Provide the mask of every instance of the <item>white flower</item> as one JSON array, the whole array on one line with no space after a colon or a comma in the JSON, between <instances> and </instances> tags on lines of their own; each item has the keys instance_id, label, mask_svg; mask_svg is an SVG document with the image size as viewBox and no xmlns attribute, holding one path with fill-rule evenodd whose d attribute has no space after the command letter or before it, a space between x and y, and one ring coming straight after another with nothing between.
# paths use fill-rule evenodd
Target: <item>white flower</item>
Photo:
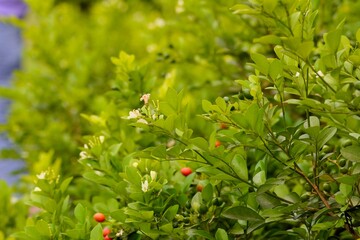
<instances>
[{"instance_id":1,"label":"white flower","mask_svg":"<svg viewBox=\"0 0 360 240\"><path fill-rule=\"evenodd\" d=\"M44 171L40 173L41 174L36 175L38 179L45 179L46 175L46 172Z\"/></svg>"},{"instance_id":2,"label":"white flower","mask_svg":"<svg viewBox=\"0 0 360 240\"><path fill-rule=\"evenodd\" d=\"M324 77L324 74L320 69L317 73L318 76L323 77Z\"/></svg>"},{"instance_id":3,"label":"white flower","mask_svg":"<svg viewBox=\"0 0 360 240\"><path fill-rule=\"evenodd\" d=\"M124 232L122 228L117 234L116 232L116 237L121 237L122 236Z\"/></svg>"},{"instance_id":4,"label":"white flower","mask_svg":"<svg viewBox=\"0 0 360 240\"><path fill-rule=\"evenodd\" d=\"M80 153L80 157L81 159L85 159L89 157L87 153L88 152L82 151Z\"/></svg>"},{"instance_id":5,"label":"white flower","mask_svg":"<svg viewBox=\"0 0 360 240\"><path fill-rule=\"evenodd\" d=\"M15 196L11 196L11 199L10 200L12 204L14 204L19 201L19 198Z\"/></svg>"},{"instance_id":6,"label":"white flower","mask_svg":"<svg viewBox=\"0 0 360 240\"><path fill-rule=\"evenodd\" d=\"M167 142L166 147L169 148L173 147L176 143L177 142L173 139L171 139Z\"/></svg>"},{"instance_id":7,"label":"white flower","mask_svg":"<svg viewBox=\"0 0 360 240\"><path fill-rule=\"evenodd\" d=\"M36 192L41 192L41 189L39 187L35 187L33 191Z\"/></svg>"},{"instance_id":8,"label":"white flower","mask_svg":"<svg viewBox=\"0 0 360 240\"><path fill-rule=\"evenodd\" d=\"M142 190L143 192L147 192L148 191L149 183L148 185L148 180L144 180L146 181L142 182Z\"/></svg>"},{"instance_id":9,"label":"white flower","mask_svg":"<svg viewBox=\"0 0 360 240\"><path fill-rule=\"evenodd\" d=\"M102 136L99 136L100 143L103 143L105 139L105 137L101 135Z\"/></svg>"},{"instance_id":10,"label":"white flower","mask_svg":"<svg viewBox=\"0 0 360 240\"><path fill-rule=\"evenodd\" d=\"M164 19L160 18L156 18L154 22L155 26L160 28L164 27L166 23Z\"/></svg>"},{"instance_id":11,"label":"white flower","mask_svg":"<svg viewBox=\"0 0 360 240\"><path fill-rule=\"evenodd\" d=\"M149 94L145 94L141 96L140 101L144 101L144 104L147 104L150 98L150 94L148 93Z\"/></svg>"},{"instance_id":12,"label":"white flower","mask_svg":"<svg viewBox=\"0 0 360 240\"><path fill-rule=\"evenodd\" d=\"M155 44L151 44L146 47L147 52L151 53L155 51L156 49L156 45Z\"/></svg>"},{"instance_id":13,"label":"white flower","mask_svg":"<svg viewBox=\"0 0 360 240\"><path fill-rule=\"evenodd\" d=\"M182 0L178 0L177 4L175 8L175 12L178 14L183 12L185 11L184 8L184 1Z\"/></svg>"},{"instance_id":14,"label":"white flower","mask_svg":"<svg viewBox=\"0 0 360 240\"><path fill-rule=\"evenodd\" d=\"M136 168L138 167L138 162L135 162L131 165Z\"/></svg>"},{"instance_id":15,"label":"white flower","mask_svg":"<svg viewBox=\"0 0 360 240\"><path fill-rule=\"evenodd\" d=\"M152 30L157 28L161 28L165 26L166 24L165 20L161 18L158 18L156 19L152 22L148 24L148 29Z\"/></svg>"},{"instance_id":16,"label":"white flower","mask_svg":"<svg viewBox=\"0 0 360 240\"><path fill-rule=\"evenodd\" d=\"M99 171L94 171L95 174L102 177L103 176L105 175L103 172Z\"/></svg>"},{"instance_id":17,"label":"white flower","mask_svg":"<svg viewBox=\"0 0 360 240\"><path fill-rule=\"evenodd\" d=\"M299 77L300 75L300 73L298 72L296 72L295 77Z\"/></svg>"},{"instance_id":18,"label":"white flower","mask_svg":"<svg viewBox=\"0 0 360 240\"><path fill-rule=\"evenodd\" d=\"M148 124L148 122L144 119L139 119L137 122L139 123Z\"/></svg>"},{"instance_id":19,"label":"white flower","mask_svg":"<svg viewBox=\"0 0 360 240\"><path fill-rule=\"evenodd\" d=\"M150 176L153 182L154 181L155 181L157 177L157 172L155 171L150 171Z\"/></svg>"},{"instance_id":20,"label":"white flower","mask_svg":"<svg viewBox=\"0 0 360 240\"><path fill-rule=\"evenodd\" d=\"M136 109L133 110L129 112L129 117L128 115L127 119L135 119L141 116L141 112L140 114L139 110L134 110Z\"/></svg>"}]
</instances>

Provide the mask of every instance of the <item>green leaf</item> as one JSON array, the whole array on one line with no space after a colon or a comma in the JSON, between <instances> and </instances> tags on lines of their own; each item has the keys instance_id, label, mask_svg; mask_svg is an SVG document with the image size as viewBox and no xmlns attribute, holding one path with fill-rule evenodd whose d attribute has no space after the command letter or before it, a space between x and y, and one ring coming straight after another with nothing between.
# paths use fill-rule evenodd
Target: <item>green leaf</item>
<instances>
[{"instance_id":1,"label":"green leaf","mask_svg":"<svg viewBox=\"0 0 360 240\"><path fill-rule=\"evenodd\" d=\"M306 120L304 123L304 127L307 128L312 127L316 127L314 126L320 127L320 122L319 118L318 118L315 116L310 116L309 119L309 121ZM309 124L310 121L310 126Z\"/></svg>"},{"instance_id":2,"label":"green leaf","mask_svg":"<svg viewBox=\"0 0 360 240\"><path fill-rule=\"evenodd\" d=\"M223 217L236 220L255 221L262 221L264 220L258 213L251 209L243 206L235 206L237 207L232 207L225 210L222 214Z\"/></svg>"},{"instance_id":3,"label":"green leaf","mask_svg":"<svg viewBox=\"0 0 360 240\"><path fill-rule=\"evenodd\" d=\"M213 187L211 183L208 183L204 188L201 193L202 193L202 199L207 202L211 201L213 197Z\"/></svg>"},{"instance_id":4,"label":"green leaf","mask_svg":"<svg viewBox=\"0 0 360 240\"><path fill-rule=\"evenodd\" d=\"M246 160L240 154L236 154L232 160L231 163L231 165L237 175L238 176L242 179L244 180L248 180L248 169Z\"/></svg>"},{"instance_id":5,"label":"green leaf","mask_svg":"<svg viewBox=\"0 0 360 240\"><path fill-rule=\"evenodd\" d=\"M138 171L135 167L129 166L127 166L125 170L125 172L127 176L127 180L133 184L136 185L140 185L141 180L141 176L140 178Z\"/></svg>"},{"instance_id":6,"label":"green leaf","mask_svg":"<svg viewBox=\"0 0 360 240\"><path fill-rule=\"evenodd\" d=\"M110 146L108 152L109 150L109 152L112 156L116 156L118 153L120 149L123 144L124 143L116 143L118 144L114 144Z\"/></svg>"},{"instance_id":7,"label":"green leaf","mask_svg":"<svg viewBox=\"0 0 360 240\"><path fill-rule=\"evenodd\" d=\"M234 14L258 14L258 12L254 9L247 5L243 4L236 4L236 5L230 8L230 9L233 13Z\"/></svg>"},{"instance_id":8,"label":"green leaf","mask_svg":"<svg viewBox=\"0 0 360 240\"><path fill-rule=\"evenodd\" d=\"M44 209L50 213L54 213L56 211L56 207L57 207L56 203L54 199L48 198L49 199L44 199L42 202Z\"/></svg>"},{"instance_id":9,"label":"green leaf","mask_svg":"<svg viewBox=\"0 0 360 240\"><path fill-rule=\"evenodd\" d=\"M359 66L360 64L360 56L358 55L353 54L348 57L348 58L355 66Z\"/></svg>"},{"instance_id":10,"label":"green leaf","mask_svg":"<svg viewBox=\"0 0 360 240\"><path fill-rule=\"evenodd\" d=\"M92 230L90 234L90 240L103 240L102 229L102 227L100 223L98 223Z\"/></svg>"},{"instance_id":11,"label":"green leaf","mask_svg":"<svg viewBox=\"0 0 360 240\"><path fill-rule=\"evenodd\" d=\"M114 211L118 209L119 207L119 202L114 198L109 198L106 203L107 203L107 210L110 211Z\"/></svg>"},{"instance_id":12,"label":"green leaf","mask_svg":"<svg viewBox=\"0 0 360 240\"><path fill-rule=\"evenodd\" d=\"M10 235L11 238L14 238L18 240L37 240L35 237L35 239L31 237L27 234L24 232L16 232ZM0 237L1 240L3 240L5 239Z\"/></svg>"},{"instance_id":13,"label":"green leaf","mask_svg":"<svg viewBox=\"0 0 360 240\"><path fill-rule=\"evenodd\" d=\"M159 231L158 231L151 229L150 224L151 223L142 223L141 225L140 223L140 228L142 233L146 235L148 238L153 239L159 239ZM143 239L142 237L141 239Z\"/></svg>"},{"instance_id":14,"label":"green leaf","mask_svg":"<svg viewBox=\"0 0 360 240\"><path fill-rule=\"evenodd\" d=\"M274 81L279 78L282 77L283 73L283 68L281 60L275 59L270 63L269 70L269 74L270 76Z\"/></svg>"},{"instance_id":15,"label":"green leaf","mask_svg":"<svg viewBox=\"0 0 360 240\"><path fill-rule=\"evenodd\" d=\"M208 178L211 180L229 181L238 181L238 179L228 174L222 173L216 175L212 175Z\"/></svg>"},{"instance_id":16,"label":"green leaf","mask_svg":"<svg viewBox=\"0 0 360 240\"><path fill-rule=\"evenodd\" d=\"M164 145L160 145L156 147L152 150L151 154L154 156L154 157L162 159L166 159L167 156L166 151L166 147Z\"/></svg>"},{"instance_id":17,"label":"green leaf","mask_svg":"<svg viewBox=\"0 0 360 240\"><path fill-rule=\"evenodd\" d=\"M248 129L250 127L249 122L248 123L246 116L245 118L244 114L239 113L235 113L231 115L231 119L240 127L246 129Z\"/></svg>"},{"instance_id":18,"label":"green leaf","mask_svg":"<svg viewBox=\"0 0 360 240\"><path fill-rule=\"evenodd\" d=\"M341 34L341 30L340 29L336 29L338 30L331 31L327 33L324 34L324 38L325 44L330 52L335 53L337 52L338 47L340 43Z\"/></svg>"},{"instance_id":19,"label":"green leaf","mask_svg":"<svg viewBox=\"0 0 360 240\"><path fill-rule=\"evenodd\" d=\"M160 109L160 110L164 115L168 116L172 115L176 115L176 110L170 103L166 102L161 102L159 103Z\"/></svg>"},{"instance_id":20,"label":"green leaf","mask_svg":"<svg viewBox=\"0 0 360 240\"><path fill-rule=\"evenodd\" d=\"M337 202L342 205L345 205L347 201L347 199L341 192L337 192L335 195L335 198L336 202Z\"/></svg>"},{"instance_id":21,"label":"green leaf","mask_svg":"<svg viewBox=\"0 0 360 240\"><path fill-rule=\"evenodd\" d=\"M66 179L61 183L60 188L61 192L64 193L66 193L64 192L68 189L67 188L71 182L73 178L74 177L70 177Z\"/></svg>"},{"instance_id":22,"label":"green leaf","mask_svg":"<svg viewBox=\"0 0 360 240\"><path fill-rule=\"evenodd\" d=\"M308 58L312 51L314 47L314 42L312 41L308 41L301 43L299 47L297 52L301 58L303 58L305 60Z\"/></svg>"},{"instance_id":23,"label":"green leaf","mask_svg":"<svg viewBox=\"0 0 360 240\"><path fill-rule=\"evenodd\" d=\"M167 223L161 226L160 225L160 230L161 230L167 233L171 233L173 230L173 223L171 222L169 223Z\"/></svg>"},{"instance_id":24,"label":"green leaf","mask_svg":"<svg viewBox=\"0 0 360 240\"><path fill-rule=\"evenodd\" d=\"M201 192L197 192L193 197L191 201L191 205L192 209L195 209L193 210L198 211L202 202L202 197Z\"/></svg>"},{"instance_id":25,"label":"green leaf","mask_svg":"<svg viewBox=\"0 0 360 240\"><path fill-rule=\"evenodd\" d=\"M258 70L265 75L268 75L269 69L270 64L265 56L257 53L252 53L251 56L252 60L254 61L256 65L255 65Z\"/></svg>"},{"instance_id":26,"label":"green leaf","mask_svg":"<svg viewBox=\"0 0 360 240\"><path fill-rule=\"evenodd\" d=\"M291 155L295 157L300 155L306 151L309 147L309 144L307 144L303 142L298 140L294 140L293 143L293 144L290 150Z\"/></svg>"},{"instance_id":27,"label":"green leaf","mask_svg":"<svg viewBox=\"0 0 360 240\"><path fill-rule=\"evenodd\" d=\"M200 137L198 137L190 139L190 142L196 147L202 150L208 151L206 150L208 150L208 143L204 138Z\"/></svg>"},{"instance_id":28,"label":"green leaf","mask_svg":"<svg viewBox=\"0 0 360 240\"><path fill-rule=\"evenodd\" d=\"M82 204L78 203L80 204L77 204L74 210L74 214L76 219L81 223L84 223L86 215L86 211Z\"/></svg>"},{"instance_id":29,"label":"green leaf","mask_svg":"<svg viewBox=\"0 0 360 240\"><path fill-rule=\"evenodd\" d=\"M345 176L337 178L336 177L336 181L340 182L341 183L348 184L346 185L351 185L355 184L358 180L359 176L353 175L351 176Z\"/></svg>"},{"instance_id":30,"label":"green leaf","mask_svg":"<svg viewBox=\"0 0 360 240\"><path fill-rule=\"evenodd\" d=\"M140 211L141 214L143 219L148 220L152 220L154 215L154 211Z\"/></svg>"},{"instance_id":31,"label":"green leaf","mask_svg":"<svg viewBox=\"0 0 360 240\"><path fill-rule=\"evenodd\" d=\"M179 208L179 205L174 205L167 208L167 209L163 215L163 219L164 217L167 221L171 222L173 220L177 213Z\"/></svg>"},{"instance_id":32,"label":"green leaf","mask_svg":"<svg viewBox=\"0 0 360 240\"><path fill-rule=\"evenodd\" d=\"M26 226L25 228L25 232L28 236L29 234L30 239L41 239L41 235L40 234L35 226Z\"/></svg>"},{"instance_id":33,"label":"green leaf","mask_svg":"<svg viewBox=\"0 0 360 240\"><path fill-rule=\"evenodd\" d=\"M175 111L176 112L178 111L180 106L178 105L181 103L182 95L183 95L183 91L180 91L179 93L173 88L168 88L166 94L166 101Z\"/></svg>"},{"instance_id":34,"label":"green leaf","mask_svg":"<svg viewBox=\"0 0 360 240\"><path fill-rule=\"evenodd\" d=\"M264 117L264 109L259 107L257 103L254 103L247 109L246 114L247 120L253 131L257 133L257 134L261 136L263 134L264 124L263 115Z\"/></svg>"},{"instance_id":35,"label":"green leaf","mask_svg":"<svg viewBox=\"0 0 360 240\"><path fill-rule=\"evenodd\" d=\"M321 130L317 138L317 142L318 148L320 148L324 146L336 133L337 132L337 128L333 127L328 127L330 128L326 128L322 130Z\"/></svg>"},{"instance_id":36,"label":"green leaf","mask_svg":"<svg viewBox=\"0 0 360 240\"><path fill-rule=\"evenodd\" d=\"M191 236L199 236L204 238L205 239L213 240L214 239L211 234L207 231L203 230L199 230L191 229L188 231L188 235Z\"/></svg>"},{"instance_id":37,"label":"green leaf","mask_svg":"<svg viewBox=\"0 0 360 240\"><path fill-rule=\"evenodd\" d=\"M340 151L344 158L348 159L349 161L356 162L360 162L360 146L358 145L354 145L343 148Z\"/></svg>"},{"instance_id":38,"label":"green leaf","mask_svg":"<svg viewBox=\"0 0 360 240\"><path fill-rule=\"evenodd\" d=\"M69 211L70 207L70 196L68 195L64 198L63 203L61 209L61 213L63 213L63 214Z\"/></svg>"},{"instance_id":39,"label":"green leaf","mask_svg":"<svg viewBox=\"0 0 360 240\"><path fill-rule=\"evenodd\" d=\"M117 210L110 213L112 214L110 214L112 218L119 222L125 222L126 218L126 214L125 214L123 209L119 209Z\"/></svg>"},{"instance_id":40,"label":"green leaf","mask_svg":"<svg viewBox=\"0 0 360 240\"><path fill-rule=\"evenodd\" d=\"M289 194L289 189L287 185L286 184L282 184L280 185L276 185L278 186L274 187L274 191L276 194L278 196L282 198L286 198L284 197Z\"/></svg>"},{"instance_id":41,"label":"green leaf","mask_svg":"<svg viewBox=\"0 0 360 240\"><path fill-rule=\"evenodd\" d=\"M272 13L276 7L278 3L278 0L265 0L267 1L263 1L264 12L265 11L269 13Z\"/></svg>"},{"instance_id":42,"label":"green leaf","mask_svg":"<svg viewBox=\"0 0 360 240\"><path fill-rule=\"evenodd\" d=\"M225 100L221 97L217 97L215 101L218 107L224 112L226 112L226 104Z\"/></svg>"},{"instance_id":43,"label":"green leaf","mask_svg":"<svg viewBox=\"0 0 360 240\"><path fill-rule=\"evenodd\" d=\"M106 186L112 186L110 187L116 186L117 183L112 179L106 178L103 176L99 175L94 172L88 171L90 172L85 172L83 175L84 178L93 182L105 185Z\"/></svg>"},{"instance_id":44,"label":"green leaf","mask_svg":"<svg viewBox=\"0 0 360 240\"><path fill-rule=\"evenodd\" d=\"M263 171L261 171L254 175L253 180L254 183L258 186L263 185L266 181L266 176L265 171L261 170Z\"/></svg>"},{"instance_id":45,"label":"green leaf","mask_svg":"<svg viewBox=\"0 0 360 240\"><path fill-rule=\"evenodd\" d=\"M359 28L356 33L356 39L359 44L360 42L360 28Z\"/></svg>"},{"instance_id":46,"label":"green leaf","mask_svg":"<svg viewBox=\"0 0 360 240\"><path fill-rule=\"evenodd\" d=\"M67 236L72 239L76 239L80 240L84 238L84 230L81 228L73 228L75 229L70 229L66 230L66 236Z\"/></svg>"},{"instance_id":47,"label":"green leaf","mask_svg":"<svg viewBox=\"0 0 360 240\"><path fill-rule=\"evenodd\" d=\"M351 194L352 190L352 186L351 185L343 184L345 183L340 183L339 189L342 194L346 197L347 197Z\"/></svg>"},{"instance_id":48,"label":"green leaf","mask_svg":"<svg viewBox=\"0 0 360 240\"><path fill-rule=\"evenodd\" d=\"M254 40L255 43L270 44L278 45L281 44L281 38L275 35L265 35L267 36L263 36L255 39Z\"/></svg>"},{"instance_id":49,"label":"green leaf","mask_svg":"<svg viewBox=\"0 0 360 240\"><path fill-rule=\"evenodd\" d=\"M223 172L211 166L205 166L201 167L195 170L197 171L195 172L204 173L210 176L214 176L219 174L223 174L221 173Z\"/></svg>"},{"instance_id":50,"label":"green leaf","mask_svg":"<svg viewBox=\"0 0 360 240\"><path fill-rule=\"evenodd\" d=\"M329 221L330 222L316 223L316 224L312 226L312 231L316 231L327 230L332 229L336 223L336 221L331 222Z\"/></svg>"},{"instance_id":51,"label":"green leaf","mask_svg":"<svg viewBox=\"0 0 360 240\"><path fill-rule=\"evenodd\" d=\"M206 100L202 100L202 107L205 112L208 112L212 111L212 103L210 101Z\"/></svg>"},{"instance_id":52,"label":"green leaf","mask_svg":"<svg viewBox=\"0 0 360 240\"><path fill-rule=\"evenodd\" d=\"M278 199L266 193L261 193L256 196L256 200L260 206L264 209L271 209L275 207L280 205L282 203Z\"/></svg>"},{"instance_id":53,"label":"green leaf","mask_svg":"<svg viewBox=\"0 0 360 240\"><path fill-rule=\"evenodd\" d=\"M228 240L228 236L225 230L221 228L218 228L215 234L215 239L218 240Z\"/></svg>"},{"instance_id":54,"label":"green leaf","mask_svg":"<svg viewBox=\"0 0 360 240\"><path fill-rule=\"evenodd\" d=\"M36 222L36 228L39 234L46 237L50 237L51 235L49 224L42 219Z\"/></svg>"},{"instance_id":55,"label":"green leaf","mask_svg":"<svg viewBox=\"0 0 360 240\"><path fill-rule=\"evenodd\" d=\"M299 37L290 37L283 39L283 42L286 47L290 49L294 52L297 52L299 49L299 47L301 43L301 38ZM298 58L296 54L295 56L290 56L295 59ZM289 52L285 52L283 53L287 53ZM293 55L292 53L291 55Z\"/></svg>"}]
</instances>

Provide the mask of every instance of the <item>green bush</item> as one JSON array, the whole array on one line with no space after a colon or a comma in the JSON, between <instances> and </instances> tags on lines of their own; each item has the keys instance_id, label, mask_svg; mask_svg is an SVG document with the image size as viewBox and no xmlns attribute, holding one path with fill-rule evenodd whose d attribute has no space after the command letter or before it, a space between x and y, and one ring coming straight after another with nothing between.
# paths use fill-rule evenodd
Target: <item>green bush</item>
<instances>
[{"instance_id":1,"label":"green bush","mask_svg":"<svg viewBox=\"0 0 360 240\"><path fill-rule=\"evenodd\" d=\"M129 89L121 93L126 100L120 107L125 108L135 108L140 105L135 100L146 92L156 93L160 96L164 96L168 87L190 90L189 101L198 101L194 108L200 103L197 99L207 98L214 99L218 93L224 94L236 92L238 88L232 80L239 77L244 77L246 73L242 68L249 57L247 53L252 41L263 29L256 31L244 30L247 23L231 14L227 8L236 1L221 3L209 3L205 1L194 1L178 6L178 2L158 1L95 1L87 12L80 11L76 4L71 4L65 1L59 2L48 1L44 3L36 1L29 1L31 11L23 26L23 32L26 44L23 69L18 73L14 83L15 87L11 93L7 89L4 93L14 100L12 112L6 129L22 150L22 156L27 162L33 174L37 174L52 164L60 165L61 172L65 175L73 175L79 171L75 160L79 152L78 147L82 142L81 136L91 133L93 129L81 118L80 113L101 115L108 98L103 94L111 89ZM120 50L135 54L140 61L142 70L131 76L132 81L126 87L121 79L116 79L110 58L117 55ZM239 28L231 28L234 23Z\"/></svg>"},{"instance_id":2,"label":"green bush","mask_svg":"<svg viewBox=\"0 0 360 240\"><path fill-rule=\"evenodd\" d=\"M68 138L79 142L82 134L85 144L80 150L76 175L62 156L75 157L76 150L57 151L54 140L50 140L48 150L38 143L37 148L51 153L39 155L38 149L32 153L45 159L61 158L65 166L48 169L37 176L36 187L30 196L30 202L42 210L37 216L29 219L24 231L13 235L22 239L173 239L359 239L359 177L360 173L359 144L359 55L360 31L356 31L356 22L350 17L349 23L342 21L340 11L336 21L329 21L334 6L345 9L348 3L329 5L315 1L253 1L238 3L233 1L232 14L223 6L230 3L196 1L169 3L162 1L133 1L143 7L143 22L149 15L162 13L163 20L154 20L163 27L147 34L133 25L127 25L127 36L143 36L138 44L130 43L122 51L111 59L117 74L111 81L93 88L69 88L73 91L68 100L75 100L78 89L86 89L83 108L76 110L88 123L84 129ZM128 2L125 18L139 13ZM93 220L93 213L104 213L105 221ZM149 45L158 50L144 54L145 47ZM98 4L93 9L101 9L106 5ZM246 66L242 63L251 59L252 63ZM73 123L66 121L64 125L71 127ZM55 94L50 94L49 99L57 98ZM62 111L53 111L60 116ZM36 135L28 134L31 139Z\"/></svg>"},{"instance_id":3,"label":"green bush","mask_svg":"<svg viewBox=\"0 0 360 240\"><path fill-rule=\"evenodd\" d=\"M0 183L1 192L0 193L0 215L1 219L0 226L0 239L7 239L11 240L14 238L6 238L4 237L9 236L15 232L23 230L23 229L26 224L26 220L29 213L28 206L25 205L23 201L20 200L19 196L16 196L12 189L7 185L5 181L1 180Z\"/></svg>"}]
</instances>

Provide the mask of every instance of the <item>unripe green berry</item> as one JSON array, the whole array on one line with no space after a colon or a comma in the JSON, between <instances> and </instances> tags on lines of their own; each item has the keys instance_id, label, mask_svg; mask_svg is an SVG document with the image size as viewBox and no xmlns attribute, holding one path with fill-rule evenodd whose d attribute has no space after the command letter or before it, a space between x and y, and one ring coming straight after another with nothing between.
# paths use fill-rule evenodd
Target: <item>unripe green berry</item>
<instances>
[{"instance_id":1,"label":"unripe green berry","mask_svg":"<svg viewBox=\"0 0 360 240\"><path fill-rule=\"evenodd\" d=\"M340 167L344 167L346 164L346 159L343 158L339 160L339 165Z\"/></svg>"},{"instance_id":2,"label":"unripe green berry","mask_svg":"<svg viewBox=\"0 0 360 240\"><path fill-rule=\"evenodd\" d=\"M331 191L331 187L330 184L326 183L324 183L323 186L324 191L329 192Z\"/></svg>"}]
</instances>

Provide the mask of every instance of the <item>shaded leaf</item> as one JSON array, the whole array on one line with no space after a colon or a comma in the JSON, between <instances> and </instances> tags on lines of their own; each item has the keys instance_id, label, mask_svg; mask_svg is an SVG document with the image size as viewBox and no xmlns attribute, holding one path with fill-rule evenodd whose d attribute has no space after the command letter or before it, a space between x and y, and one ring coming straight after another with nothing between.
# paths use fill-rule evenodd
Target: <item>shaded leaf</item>
<instances>
[{"instance_id":1,"label":"shaded leaf","mask_svg":"<svg viewBox=\"0 0 360 240\"><path fill-rule=\"evenodd\" d=\"M215 234L215 239L218 240L228 240L228 236L225 230L221 228L217 229L217 230Z\"/></svg>"},{"instance_id":2,"label":"shaded leaf","mask_svg":"<svg viewBox=\"0 0 360 240\"><path fill-rule=\"evenodd\" d=\"M247 163L246 161L241 155L237 154L237 156L236 154L231 162L231 165L233 168L235 172L240 178L244 180L248 180L248 172Z\"/></svg>"},{"instance_id":3,"label":"shaded leaf","mask_svg":"<svg viewBox=\"0 0 360 240\"><path fill-rule=\"evenodd\" d=\"M232 207L225 210L222 214L222 216L228 218L237 220L256 221L262 221L264 220L258 213L251 209L243 206L235 206L237 207Z\"/></svg>"},{"instance_id":4,"label":"shaded leaf","mask_svg":"<svg viewBox=\"0 0 360 240\"><path fill-rule=\"evenodd\" d=\"M166 220L170 222L170 221L174 220L173 219L176 215L179 208L179 205L174 205L172 206L171 206L167 209L163 215L163 216Z\"/></svg>"},{"instance_id":5,"label":"shaded leaf","mask_svg":"<svg viewBox=\"0 0 360 240\"><path fill-rule=\"evenodd\" d=\"M351 145L353 146L349 146L345 148L343 148L341 149L341 153L343 156L345 158L351 161L356 162L360 162L360 146L358 145Z\"/></svg>"},{"instance_id":6,"label":"shaded leaf","mask_svg":"<svg viewBox=\"0 0 360 240\"><path fill-rule=\"evenodd\" d=\"M323 147L335 134L337 132L337 128L333 127L328 127L330 128L326 128L320 131L319 135L317 139L317 143L318 147L319 148Z\"/></svg>"}]
</instances>

